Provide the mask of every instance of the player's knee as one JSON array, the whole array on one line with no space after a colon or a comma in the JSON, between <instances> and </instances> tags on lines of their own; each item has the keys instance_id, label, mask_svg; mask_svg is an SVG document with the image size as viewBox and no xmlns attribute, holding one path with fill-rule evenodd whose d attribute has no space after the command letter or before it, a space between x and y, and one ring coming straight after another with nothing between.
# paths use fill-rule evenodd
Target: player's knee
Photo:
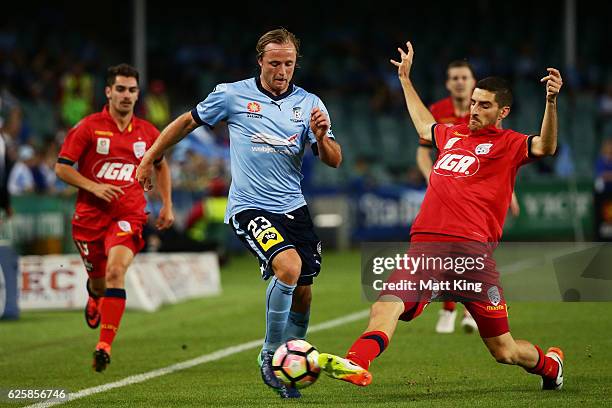
<instances>
[{"instance_id":1,"label":"player's knee","mask_svg":"<svg viewBox=\"0 0 612 408\"><path fill-rule=\"evenodd\" d=\"M371 305L370 316L371 320L383 318L387 319L388 318L397 320L401 314L403 310L403 305L401 302L391 301L380 301L380 300Z\"/></svg>"},{"instance_id":2,"label":"player's knee","mask_svg":"<svg viewBox=\"0 0 612 408\"><path fill-rule=\"evenodd\" d=\"M284 283L292 285L296 284L300 276L302 264L299 256L284 256L284 257L276 259L273 265L273 270L276 277Z\"/></svg>"},{"instance_id":3,"label":"player's knee","mask_svg":"<svg viewBox=\"0 0 612 408\"><path fill-rule=\"evenodd\" d=\"M513 365L517 363L517 357L515 351L507 347L501 347L494 349L490 350L492 355L498 363L505 364Z\"/></svg>"},{"instance_id":4,"label":"player's knee","mask_svg":"<svg viewBox=\"0 0 612 408\"><path fill-rule=\"evenodd\" d=\"M113 288L122 288L124 285L124 280L127 267L118 263L114 264L108 264L106 271L106 286Z\"/></svg>"},{"instance_id":5,"label":"player's knee","mask_svg":"<svg viewBox=\"0 0 612 408\"><path fill-rule=\"evenodd\" d=\"M275 269L275 274L278 279L287 284L294 285L296 284L299 278L301 269L294 265L287 265Z\"/></svg>"}]
</instances>

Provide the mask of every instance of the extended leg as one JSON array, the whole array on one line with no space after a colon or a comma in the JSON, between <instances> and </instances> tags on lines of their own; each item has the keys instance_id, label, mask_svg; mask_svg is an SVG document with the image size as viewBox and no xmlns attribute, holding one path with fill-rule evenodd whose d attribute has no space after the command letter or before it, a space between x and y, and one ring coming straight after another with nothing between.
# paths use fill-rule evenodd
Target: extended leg
<instances>
[{"instance_id":1,"label":"extended leg","mask_svg":"<svg viewBox=\"0 0 612 408\"><path fill-rule=\"evenodd\" d=\"M496 337L483 338L483 341L496 361L503 364L518 365L524 368L527 372L541 376L543 389L561 389L563 385L563 353L559 348L551 347L546 354L539 347L524 340L514 340L509 332Z\"/></svg>"},{"instance_id":2,"label":"extended leg","mask_svg":"<svg viewBox=\"0 0 612 408\"><path fill-rule=\"evenodd\" d=\"M425 304L412 302L404 303L398 298L393 296L384 296L372 305L367 329L355 342L349 350L345 358L326 353L321 353L319 362L323 370L330 376L356 385L365 386L371 382L372 378L371 374L367 371L371 362L385 350L396 328L398 320L403 314L409 320L419 315Z\"/></svg>"}]
</instances>

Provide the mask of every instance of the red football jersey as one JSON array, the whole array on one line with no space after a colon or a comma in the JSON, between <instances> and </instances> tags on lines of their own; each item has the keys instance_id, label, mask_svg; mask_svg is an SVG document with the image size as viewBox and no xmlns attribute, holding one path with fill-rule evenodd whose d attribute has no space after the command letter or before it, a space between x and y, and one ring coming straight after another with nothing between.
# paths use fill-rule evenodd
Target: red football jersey
<instances>
[{"instance_id":1,"label":"red football jersey","mask_svg":"<svg viewBox=\"0 0 612 408\"><path fill-rule=\"evenodd\" d=\"M520 166L530 161L528 150L529 136L510 130L498 129L492 126L473 132L464 124L454 126L439 124L432 126L432 136L439 153L431 172L430 181L423 203L411 229L411 233L435 233L456 236L482 242L498 242L501 237L503 226L514 188L516 174Z\"/></svg>"},{"instance_id":2,"label":"red football jersey","mask_svg":"<svg viewBox=\"0 0 612 408\"><path fill-rule=\"evenodd\" d=\"M90 115L81 120L68 134L59 153L59 157L78 163L78 170L84 177L100 183L111 184L122 188L124 194L109 203L84 190L79 189L73 221L74 225L95 229L104 229L114 220L127 218L146 221L145 207L146 203L143 189L135 178L136 169L146 151L154 142L160 133L152 124L135 116L123 132L120 131L105 106L101 112Z\"/></svg>"},{"instance_id":3,"label":"red football jersey","mask_svg":"<svg viewBox=\"0 0 612 408\"><path fill-rule=\"evenodd\" d=\"M449 96L430 105L429 110L437 123L457 125L460 124L469 124L470 113L460 117L455 115L455 112L451 97ZM431 146L430 142L420 138L420 144L423 146Z\"/></svg>"}]
</instances>

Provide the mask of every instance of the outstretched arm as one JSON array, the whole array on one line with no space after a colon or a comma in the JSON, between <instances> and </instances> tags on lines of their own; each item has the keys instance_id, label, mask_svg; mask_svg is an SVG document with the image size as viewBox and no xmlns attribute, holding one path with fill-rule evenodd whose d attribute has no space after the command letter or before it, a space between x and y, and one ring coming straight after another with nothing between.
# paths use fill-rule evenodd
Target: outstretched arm
<instances>
[{"instance_id":1,"label":"outstretched arm","mask_svg":"<svg viewBox=\"0 0 612 408\"><path fill-rule=\"evenodd\" d=\"M413 123L419 136L426 140L431 141L431 126L436 123L433 117L418 95L409 77L411 67L414 53L411 43L407 41L407 53L402 48L398 48L401 57L401 61L390 60L391 63L398 68L398 75L404 94L407 107Z\"/></svg>"},{"instance_id":2,"label":"outstretched arm","mask_svg":"<svg viewBox=\"0 0 612 408\"><path fill-rule=\"evenodd\" d=\"M542 78L540 82L546 82L546 104L539 137L535 136L532 140L531 149L531 153L536 156L542 156L551 155L555 153L557 145L557 133L558 129L557 118L557 97L563 82L559 71L554 68L547 68L548 75Z\"/></svg>"},{"instance_id":3,"label":"outstretched arm","mask_svg":"<svg viewBox=\"0 0 612 408\"><path fill-rule=\"evenodd\" d=\"M156 159L160 158L169 147L177 143L196 128L200 126L193 118L190 112L186 112L177 118L164 129L162 131L152 146L148 149L136 171L136 177L138 181L146 192L152 189L152 180L153 164Z\"/></svg>"}]
</instances>

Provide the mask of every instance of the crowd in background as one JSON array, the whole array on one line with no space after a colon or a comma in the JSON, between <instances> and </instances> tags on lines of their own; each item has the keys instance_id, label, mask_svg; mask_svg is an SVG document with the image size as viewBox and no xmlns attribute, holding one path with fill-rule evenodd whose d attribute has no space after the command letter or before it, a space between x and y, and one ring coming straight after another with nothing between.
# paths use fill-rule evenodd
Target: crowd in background
<instances>
[{"instance_id":1,"label":"crowd in background","mask_svg":"<svg viewBox=\"0 0 612 408\"><path fill-rule=\"evenodd\" d=\"M395 72L387 60L395 55L395 47L410 37L416 48L414 79L426 103L444 97L445 66L451 59L466 58L474 66L478 77L494 74L507 77L520 86L526 83L538 90L538 80L547 65L561 66L566 82L564 103L570 106L585 102L593 117L596 151L612 133L612 72L604 54L607 25L578 18L578 57L576 67L563 69L563 41L549 41L559 35L530 25L537 21L541 27L562 17L558 11L515 20L516 12L507 4L502 11L493 10L483 1L473 10L454 10L450 17L422 4L417 12L438 16L434 26L412 14L409 25L400 10L378 17L359 9L343 10L333 24L324 24L315 31L305 18L293 21L289 17L285 25L301 37L303 45L295 82L320 95L334 116L348 118L349 122L384 115L402 118L409 129L403 98ZM69 26L75 15L74 9L65 14L42 7L33 18L21 25L26 16L17 14L0 28L0 130L14 165L8 181L11 194L72 192L54 177L53 168L59 148L68 130L87 114L100 110L104 103L104 74L107 66L131 59L131 25L129 17L122 16L114 33L100 32L106 26ZM141 98L136 112L161 129L176 115L189 109L210 92L216 83L239 80L257 74L254 45L260 33L278 23L270 16L263 16L260 24L245 26L245 16L233 19L212 18L203 24L201 15L185 13L188 4L173 10L148 8L148 81L141 85ZM229 181L227 131L222 128L212 131L200 129L174 151L171 159L175 188L195 191L220 178ZM336 133L348 152L347 174L353 174L342 186L392 183L423 184L414 168L414 157L407 157L404 169L379 164L359 150L351 154L352 127L338 119ZM499 18L470 31L465 29L465 19L492 14L499 14ZM305 158L305 187L314 186L311 158ZM515 32L498 31L498 26L513 21ZM592 153L589 176L594 176L596 155ZM519 113L524 101L517 98L516 109ZM555 165L545 163L541 171L549 171ZM440 27L455 34L450 36L440 34ZM473 41L471 34L477 34L478 41Z\"/></svg>"}]
</instances>

